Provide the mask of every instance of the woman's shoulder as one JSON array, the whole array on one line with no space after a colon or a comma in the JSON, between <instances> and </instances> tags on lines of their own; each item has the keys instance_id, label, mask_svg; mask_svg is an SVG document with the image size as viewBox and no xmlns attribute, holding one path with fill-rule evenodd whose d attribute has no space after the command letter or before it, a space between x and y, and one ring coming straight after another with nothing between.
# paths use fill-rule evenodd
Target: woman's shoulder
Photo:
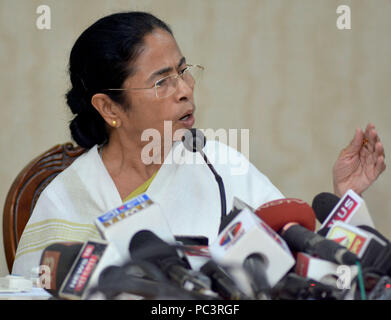
<instances>
[{"instance_id":1,"label":"woman's shoulder","mask_svg":"<svg viewBox=\"0 0 391 320\"><path fill-rule=\"evenodd\" d=\"M83 181L86 181L86 176L93 174L90 170L97 170L94 162L96 162L95 156L99 156L96 151L93 147L85 152L72 162L69 166L59 173L53 179L45 188L41 193L38 199L38 203L42 199L40 198L48 200L49 199L56 202L61 199L62 195L70 192L74 193L73 190L77 191L79 189L84 185Z\"/></svg>"},{"instance_id":2,"label":"woman's shoulder","mask_svg":"<svg viewBox=\"0 0 391 320\"><path fill-rule=\"evenodd\" d=\"M50 183L45 189L52 187L62 181L74 178L74 176L82 174L86 171L90 171L96 167L97 157L99 157L97 150L97 145L82 154L76 159L66 168L57 175Z\"/></svg>"}]
</instances>

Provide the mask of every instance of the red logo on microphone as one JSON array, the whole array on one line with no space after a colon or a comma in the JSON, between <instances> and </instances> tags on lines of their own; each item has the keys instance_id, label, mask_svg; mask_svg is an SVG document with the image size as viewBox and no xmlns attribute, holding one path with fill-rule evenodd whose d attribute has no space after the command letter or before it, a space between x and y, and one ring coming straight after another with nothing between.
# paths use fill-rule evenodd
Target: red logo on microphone
<instances>
[{"instance_id":1,"label":"red logo on microphone","mask_svg":"<svg viewBox=\"0 0 391 320\"><path fill-rule=\"evenodd\" d=\"M336 221L340 221L345 222L352 213L358 204L358 202L348 195L340 205L337 209L333 215L329 220L329 221L326 226L327 227L331 227Z\"/></svg>"},{"instance_id":2,"label":"red logo on microphone","mask_svg":"<svg viewBox=\"0 0 391 320\"><path fill-rule=\"evenodd\" d=\"M221 239L220 241L220 245L222 246L226 245L232 241L236 238L241 228L242 224L241 222L238 222L229 228Z\"/></svg>"}]
</instances>

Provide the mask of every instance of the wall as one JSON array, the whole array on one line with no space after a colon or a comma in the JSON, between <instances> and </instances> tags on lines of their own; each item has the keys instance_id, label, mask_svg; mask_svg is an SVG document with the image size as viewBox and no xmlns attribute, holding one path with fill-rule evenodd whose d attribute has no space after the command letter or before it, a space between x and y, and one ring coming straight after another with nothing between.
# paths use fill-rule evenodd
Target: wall
<instances>
[{"instance_id":1,"label":"wall","mask_svg":"<svg viewBox=\"0 0 391 320\"><path fill-rule=\"evenodd\" d=\"M29 160L58 143L69 141L68 123L71 118L64 101L64 95L69 85L67 73L68 56L73 43L82 31L101 16L123 10L143 10L150 11L169 23L183 52L189 61L203 65L207 68L197 96L196 126L200 128L250 128L250 159L287 196L301 198L310 203L315 195L323 191L332 191L331 169L338 153L352 138L356 127L364 128L369 121L375 124L387 152L391 149L391 128L388 124L390 117L391 44L389 33L391 26L391 1L279 0L148 1L118 0L0 0L0 65L1 133L0 206L4 204L6 194L14 178ZM379 231L391 237L391 203L387 190L391 189L390 169L386 171L364 195ZM352 15L352 30L338 30L336 8L341 4L350 5ZM37 30L37 7L43 3L51 8L51 30ZM0 276L7 273L2 246L0 242Z\"/></svg>"}]
</instances>

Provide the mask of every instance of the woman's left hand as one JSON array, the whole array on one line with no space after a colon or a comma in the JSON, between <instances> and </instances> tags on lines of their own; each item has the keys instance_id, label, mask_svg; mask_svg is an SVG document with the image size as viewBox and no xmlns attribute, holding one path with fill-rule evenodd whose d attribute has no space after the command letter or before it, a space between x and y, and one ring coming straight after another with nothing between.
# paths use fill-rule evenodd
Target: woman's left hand
<instances>
[{"instance_id":1,"label":"woman's left hand","mask_svg":"<svg viewBox=\"0 0 391 320\"><path fill-rule=\"evenodd\" d=\"M364 133L361 129L356 129L355 136L348 146L342 150L333 168L333 175L334 193L339 197L343 196L348 189L353 189L357 194L361 195L377 178L386 168L384 149L376 132L374 124L368 124Z\"/></svg>"}]
</instances>

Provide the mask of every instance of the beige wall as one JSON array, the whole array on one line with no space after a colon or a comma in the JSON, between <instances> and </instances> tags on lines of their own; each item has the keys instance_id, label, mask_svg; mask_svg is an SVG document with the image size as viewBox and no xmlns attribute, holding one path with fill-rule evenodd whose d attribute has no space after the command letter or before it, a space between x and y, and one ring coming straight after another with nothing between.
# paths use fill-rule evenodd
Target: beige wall
<instances>
[{"instance_id":1,"label":"beige wall","mask_svg":"<svg viewBox=\"0 0 391 320\"><path fill-rule=\"evenodd\" d=\"M314 196L320 192L332 190L331 168L341 148L352 139L356 126L364 128L369 120L376 125L387 153L391 150L390 102L391 94L391 43L389 31L391 27L391 0L385 0L209 0L176 1L101 0L0 0L0 62L1 136L0 204L3 205L7 191L16 175L29 160L54 145L70 140L67 124L70 119L64 100L64 95L69 85L66 71L69 52L75 40L84 29L101 16L120 10L145 10L150 11L169 23L173 29L179 44L188 61L203 64L207 71L198 91L197 118L196 126L200 128L250 128L250 159L287 196L301 198L311 203ZM365 192L365 198L379 230L391 239L391 201L388 192L391 188L391 168L389 168L369 191ZM352 11L352 29L341 31L336 28L336 7L341 4L349 4ZM36 8L42 4L50 5L52 13L52 30L44 31L36 29ZM2 246L0 252L0 276L7 273Z\"/></svg>"}]
</instances>

